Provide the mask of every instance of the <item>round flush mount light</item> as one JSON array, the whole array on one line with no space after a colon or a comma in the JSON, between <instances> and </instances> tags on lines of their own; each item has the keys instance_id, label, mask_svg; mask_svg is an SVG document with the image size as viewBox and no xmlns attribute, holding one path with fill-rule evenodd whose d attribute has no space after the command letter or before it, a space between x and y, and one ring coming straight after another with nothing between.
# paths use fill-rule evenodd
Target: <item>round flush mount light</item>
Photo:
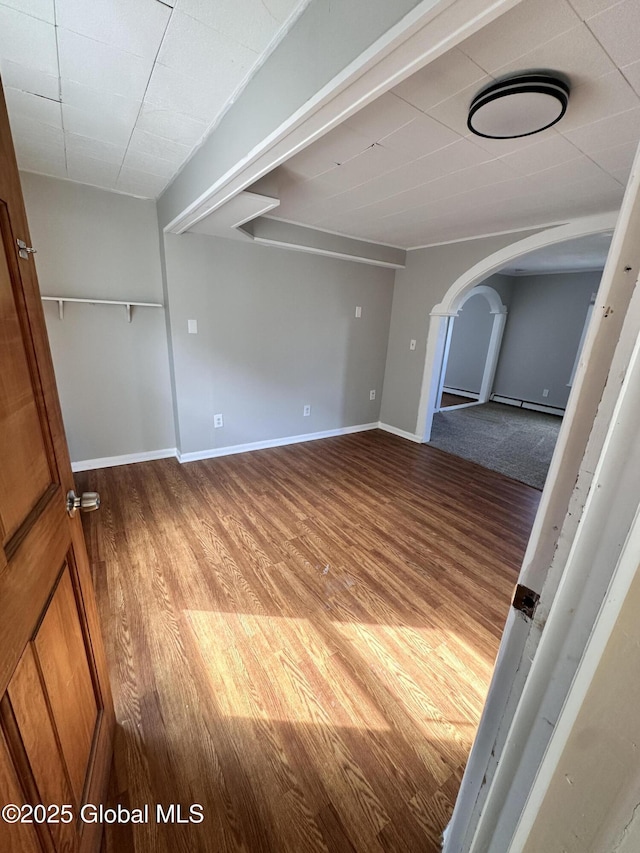
<instances>
[{"instance_id":1,"label":"round flush mount light","mask_svg":"<svg viewBox=\"0 0 640 853\"><path fill-rule=\"evenodd\" d=\"M545 73L526 73L511 76L494 82L480 91L473 100L470 107L467 125L472 132L485 138L508 139L521 137L537 133L550 127L559 121L566 111L570 91L568 83L559 76Z\"/></svg>"}]
</instances>

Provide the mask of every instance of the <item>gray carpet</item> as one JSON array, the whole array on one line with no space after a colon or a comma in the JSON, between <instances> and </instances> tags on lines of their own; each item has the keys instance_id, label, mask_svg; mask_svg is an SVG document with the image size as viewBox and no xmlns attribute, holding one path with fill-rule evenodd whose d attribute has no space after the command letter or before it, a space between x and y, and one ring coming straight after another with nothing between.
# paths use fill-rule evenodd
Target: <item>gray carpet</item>
<instances>
[{"instance_id":1,"label":"gray carpet","mask_svg":"<svg viewBox=\"0 0 640 853\"><path fill-rule=\"evenodd\" d=\"M482 405L438 413L434 416L431 440L429 444L451 454L467 459L538 489L543 488L562 420L557 416L518 408L497 403L488 403Z\"/></svg>"}]
</instances>

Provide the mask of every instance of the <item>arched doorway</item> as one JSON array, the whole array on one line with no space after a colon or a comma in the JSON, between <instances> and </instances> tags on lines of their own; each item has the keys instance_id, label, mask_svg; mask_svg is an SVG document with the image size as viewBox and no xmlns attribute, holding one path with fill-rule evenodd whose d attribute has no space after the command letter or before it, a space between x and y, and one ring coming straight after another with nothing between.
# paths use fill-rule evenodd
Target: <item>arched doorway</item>
<instances>
[{"instance_id":1,"label":"arched doorway","mask_svg":"<svg viewBox=\"0 0 640 853\"><path fill-rule=\"evenodd\" d=\"M488 401L491 393L506 320L507 310L499 294L493 287L484 284L475 286L464 295L456 315L448 320L447 335L443 355L436 409L442 408L442 395L444 390L469 398L469 402L461 405L478 405Z\"/></svg>"},{"instance_id":2,"label":"arched doorway","mask_svg":"<svg viewBox=\"0 0 640 853\"><path fill-rule=\"evenodd\" d=\"M426 353L420 397L416 432L424 443L430 440L434 413L437 409L442 376L442 365L451 319L457 315L468 293L491 275L517 259L538 249L575 239L613 230L616 222L616 214L600 214L548 229L514 243L488 256L465 272L454 281L440 303L434 307L430 314Z\"/></svg>"}]
</instances>

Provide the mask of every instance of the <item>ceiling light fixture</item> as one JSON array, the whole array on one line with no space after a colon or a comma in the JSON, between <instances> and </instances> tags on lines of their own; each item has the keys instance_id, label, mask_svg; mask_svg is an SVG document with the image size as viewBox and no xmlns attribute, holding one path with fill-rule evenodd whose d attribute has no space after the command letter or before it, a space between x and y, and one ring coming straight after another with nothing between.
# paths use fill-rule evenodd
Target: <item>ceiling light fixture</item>
<instances>
[{"instance_id":1,"label":"ceiling light fixture","mask_svg":"<svg viewBox=\"0 0 640 853\"><path fill-rule=\"evenodd\" d=\"M570 90L568 83L555 73L520 73L494 82L477 93L470 106L467 127L474 133L485 138L508 139L522 137L537 133L550 127L559 121L566 111Z\"/></svg>"}]
</instances>

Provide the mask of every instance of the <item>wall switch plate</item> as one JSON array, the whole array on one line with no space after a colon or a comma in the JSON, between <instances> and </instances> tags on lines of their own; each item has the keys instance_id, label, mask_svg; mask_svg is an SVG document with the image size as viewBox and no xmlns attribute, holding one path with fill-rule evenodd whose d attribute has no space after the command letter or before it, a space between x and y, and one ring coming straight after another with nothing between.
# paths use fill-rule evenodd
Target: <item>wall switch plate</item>
<instances>
[{"instance_id":1,"label":"wall switch plate","mask_svg":"<svg viewBox=\"0 0 640 853\"><path fill-rule=\"evenodd\" d=\"M223 419L223 415L221 413L219 414L215 414L214 417L214 428L222 428L224 425Z\"/></svg>"},{"instance_id":2,"label":"wall switch plate","mask_svg":"<svg viewBox=\"0 0 640 853\"><path fill-rule=\"evenodd\" d=\"M306 416L310 416L311 410L311 406L309 405L305 405L303 409L303 416L308 417Z\"/></svg>"},{"instance_id":3,"label":"wall switch plate","mask_svg":"<svg viewBox=\"0 0 640 853\"><path fill-rule=\"evenodd\" d=\"M198 334L197 321L196 319L188 319L188 333L191 334Z\"/></svg>"},{"instance_id":4,"label":"wall switch plate","mask_svg":"<svg viewBox=\"0 0 640 853\"><path fill-rule=\"evenodd\" d=\"M410 350L414 350L416 349L416 345L417 343L415 339L411 339L410 344Z\"/></svg>"},{"instance_id":5,"label":"wall switch plate","mask_svg":"<svg viewBox=\"0 0 640 853\"><path fill-rule=\"evenodd\" d=\"M357 318L361 318L362 314L362 310L361 306L356 306L355 313L355 317Z\"/></svg>"},{"instance_id":6,"label":"wall switch plate","mask_svg":"<svg viewBox=\"0 0 640 853\"><path fill-rule=\"evenodd\" d=\"M544 389L542 393L542 396L546 398L549 394L549 389Z\"/></svg>"},{"instance_id":7,"label":"wall switch plate","mask_svg":"<svg viewBox=\"0 0 640 853\"><path fill-rule=\"evenodd\" d=\"M375 400L376 395L376 391L374 390L370 390L370 399L371 401Z\"/></svg>"}]
</instances>

